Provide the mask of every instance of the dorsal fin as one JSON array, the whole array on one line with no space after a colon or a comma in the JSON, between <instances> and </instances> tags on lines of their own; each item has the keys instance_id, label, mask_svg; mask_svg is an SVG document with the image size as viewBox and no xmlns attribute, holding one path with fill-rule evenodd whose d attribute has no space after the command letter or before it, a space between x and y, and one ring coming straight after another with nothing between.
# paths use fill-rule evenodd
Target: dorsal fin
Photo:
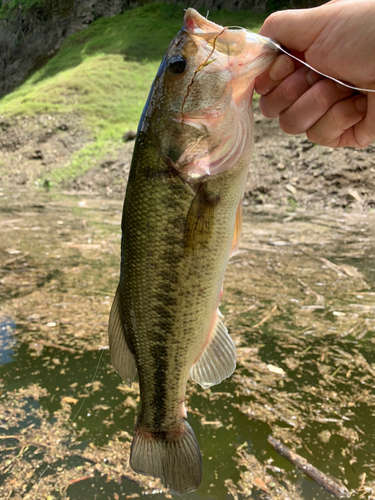
<instances>
[{"instance_id":1,"label":"dorsal fin","mask_svg":"<svg viewBox=\"0 0 375 500\"><path fill-rule=\"evenodd\" d=\"M235 346L229 334L227 329L222 320L222 315L218 309L217 314L216 323L208 342L203 352L198 360L193 365L190 371L190 377L204 388L208 388L219 383L223 380L231 375L235 369L236 365L236 351Z\"/></svg>"}]
</instances>

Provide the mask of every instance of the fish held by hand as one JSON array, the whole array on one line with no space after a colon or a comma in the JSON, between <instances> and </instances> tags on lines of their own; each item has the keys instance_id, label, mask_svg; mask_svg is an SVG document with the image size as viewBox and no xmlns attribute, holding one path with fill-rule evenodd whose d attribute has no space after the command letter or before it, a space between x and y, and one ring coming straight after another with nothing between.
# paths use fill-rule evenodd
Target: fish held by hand
<instances>
[{"instance_id":1,"label":"fish held by hand","mask_svg":"<svg viewBox=\"0 0 375 500\"><path fill-rule=\"evenodd\" d=\"M235 348L218 309L227 261L238 246L242 220L242 199L253 146L253 121L251 105L255 77L271 65L278 51L266 38L242 30L226 29L206 19L193 9L188 9L184 17L183 26L168 48L155 79L139 125L123 209L120 280L109 319L109 341L112 365L130 387L137 371L140 385L141 408L131 449L130 464L134 471L160 478L166 487L180 495L197 489L202 479L202 461L199 446L193 431L187 422L184 404L187 380L189 376L206 389L233 374L236 362Z\"/></svg>"}]
</instances>

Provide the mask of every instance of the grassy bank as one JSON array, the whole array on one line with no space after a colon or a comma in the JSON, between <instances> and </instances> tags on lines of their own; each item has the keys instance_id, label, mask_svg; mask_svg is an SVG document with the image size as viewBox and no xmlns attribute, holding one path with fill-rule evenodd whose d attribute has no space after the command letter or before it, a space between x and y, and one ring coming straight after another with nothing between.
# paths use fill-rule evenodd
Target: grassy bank
<instances>
[{"instance_id":1,"label":"grassy bank","mask_svg":"<svg viewBox=\"0 0 375 500\"><path fill-rule=\"evenodd\" d=\"M110 149L116 148L121 142L123 133L127 130L136 128L140 115L148 94L151 83L161 59L170 41L180 28L183 15L183 9L174 5L160 3L145 6L128 11L116 17L99 19L84 30L71 36L66 40L57 54L43 67L29 78L23 85L0 101L0 115L7 117L19 117L46 114L77 114L82 117L84 125L95 142L86 145L72 156L71 164L50 175L50 181L55 182L78 175L92 166ZM241 25L255 31L259 29L265 16L248 12L212 12L210 19L224 25Z\"/></svg>"}]
</instances>

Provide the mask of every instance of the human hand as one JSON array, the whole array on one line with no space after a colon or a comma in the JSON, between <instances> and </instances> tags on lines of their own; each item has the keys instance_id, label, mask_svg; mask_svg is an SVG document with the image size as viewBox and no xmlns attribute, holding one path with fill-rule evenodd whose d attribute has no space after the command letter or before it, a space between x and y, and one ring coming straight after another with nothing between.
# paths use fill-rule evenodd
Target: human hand
<instances>
[{"instance_id":1,"label":"human hand","mask_svg":"<svg viewBox=\"0 0 375 500\"><path fill-rule=\"evenodd\" d=\"M350 146L360 148L366 147L375 140L375 93L359 93L334 82L303 66L284 54L278 57L268 72L263 73L256 80L255 89L260 95L260 109L264 116L271 118L279 117L279 122L282 129L289 134L299 134L304 132L311 141L322 145L334 147ZM375 89L375 32L374 28L375 4L374 0L333 0L317 8L276 12L267 18L259 33L275 40L319 71L357 87Z\"/></svg>"}]
</instances>

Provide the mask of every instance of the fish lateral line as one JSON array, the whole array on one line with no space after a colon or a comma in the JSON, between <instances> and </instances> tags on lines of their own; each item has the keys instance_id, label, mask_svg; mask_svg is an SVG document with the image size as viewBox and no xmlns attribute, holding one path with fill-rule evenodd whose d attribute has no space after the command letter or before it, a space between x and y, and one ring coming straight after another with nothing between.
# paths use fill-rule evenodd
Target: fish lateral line
<instances>
[{"instance_id":1,"label":"fish lateral line","mask_svg":"<svg viewBox=\"0 0 375 500\"><path fill-rule=\"evenodd\" d=\"M215 50L216 46L216 41L219 36L226 30L228 29L228 27L224 27L221 32L220 32L214 37L213 42L213 47L210 53L204 62L200 64L196 70L194 72L192 79L187 88L187 92L184 98L181 109L181 118L182 116L181 124L185 123L184 122L184 108L185 104L190 92L190 90L194 82L196 76L198 72L202 70L202 69L216 60L216 59L209 60Z\"/></svg>"}]
</instances>

